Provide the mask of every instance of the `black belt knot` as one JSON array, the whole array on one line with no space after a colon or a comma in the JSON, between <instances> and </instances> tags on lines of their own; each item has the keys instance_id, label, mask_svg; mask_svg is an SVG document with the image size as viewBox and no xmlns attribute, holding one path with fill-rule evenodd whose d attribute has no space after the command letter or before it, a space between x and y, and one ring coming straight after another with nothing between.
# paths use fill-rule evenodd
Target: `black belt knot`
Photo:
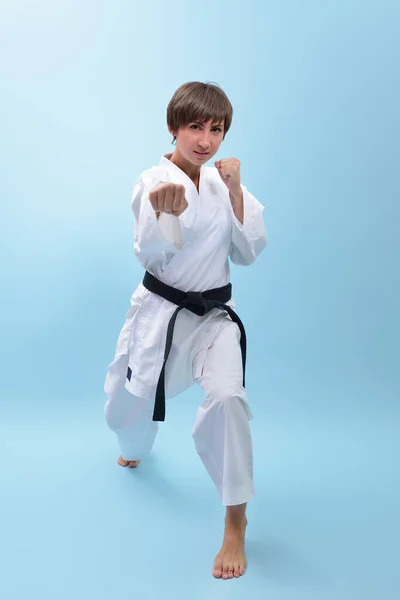
<instances>
[{"instance_id":1,"label":"black belt knot","mask_svg":"<svg viewBox=\"0 0 400 600\"><path fill-rule=\"evenodd\" d=\"M187 292L187 304L186 308L190 310L199 316L203 316L209 312L213 308L212 303L205 300L201 292Z\"/></svg>"},{"instance_id":2,"label":"black belt knot","mask_svg":"<svg viewBox=\"0 0 400 600\"><path fill-rule=\"evenodd\" d=\"M243 386L245 386L246 340L245 330L243 324L238 316L232 308L226 304L231 298L232 287L230 283L225 286L202 292L190 291L186 293L162 282L146 271L143 281L143 285L150 291L177 305L177 308L170 319L167 330L166 342L162 367L157 387L153 417L153 421L165 421L165 366L171 349L174 329L177 316L182 309L186 309L199 316L203 316L215 308L225 310L233 321L238 325L241 333L240 346L241 344L243 372ZM128 366L127 378L130 382L132 371Z\"/></svg>"}]
</instances>

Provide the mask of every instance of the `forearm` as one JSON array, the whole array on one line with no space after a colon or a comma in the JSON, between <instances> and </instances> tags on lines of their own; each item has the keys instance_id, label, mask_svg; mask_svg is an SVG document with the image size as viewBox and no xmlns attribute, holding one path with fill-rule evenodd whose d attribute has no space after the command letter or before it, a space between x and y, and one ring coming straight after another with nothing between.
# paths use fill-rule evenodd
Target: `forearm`
<instances>
[{"instance_id":1,"label":"forearm","mask_svg":"<svg viewBox=\"0 0 400 600\"><path fill-rule=\"evenodd\" d=\"M239 215L233 211L232 220L233 220L232 239L232 244L230 256L233 263L241 265L248 265L252 263L266 245L266 233L264 220L262 214L264 208L260 202L242 185L243 197L243 211L244 217L242 223ZM240 204L236 204L237 211L240 207Z\"/></svg>"},{"instance_id":2,"label":"forearm","mask_svg":"<svg viewBox=\"0 0 400 600\"><path fill-rule=\"evenodd\" d=\"M243 191L241 188L240 191L236 192L233 194L231 193L229 194L232 207L234 213L239 222L242 224L244 223L244 208Z\"/></svg>"}]
</instances>

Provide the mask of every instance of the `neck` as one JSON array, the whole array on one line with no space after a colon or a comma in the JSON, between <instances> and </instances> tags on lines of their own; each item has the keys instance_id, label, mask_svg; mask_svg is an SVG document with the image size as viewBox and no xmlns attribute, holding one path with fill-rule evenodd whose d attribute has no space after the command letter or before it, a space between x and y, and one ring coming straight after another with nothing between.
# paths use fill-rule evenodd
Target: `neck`
<instances>
[{"instance_id":1,"label":"neck","mask_svg":"<svg viewBox=\"0 0 400 600\"><path fill-rule=\"evenodd\" d=\"M200 174L200 167L194 165L184 158L179 152L179 150L175 150L175 152L171 154L171 156L167 155L170 161L177 166L197 185L199 180Z\"/></svg>"}]
</instances>

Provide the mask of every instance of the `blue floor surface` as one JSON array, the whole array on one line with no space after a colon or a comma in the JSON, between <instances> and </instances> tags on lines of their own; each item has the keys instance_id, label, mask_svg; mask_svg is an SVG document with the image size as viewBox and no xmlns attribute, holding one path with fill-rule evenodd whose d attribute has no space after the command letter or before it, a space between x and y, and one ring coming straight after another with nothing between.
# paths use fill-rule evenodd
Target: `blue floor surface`
<instances>
[{"instance_id":1,"label":"blue floor surface","mask_svg":"<svg viewBox=\"0 0 400 600\"><path fill-rule=\"evenodd\" d=\"M118 453L113 436L103 422L101 402L84 400L69 407L64 403L34 407L16 402L10 404L1 423L1 564L0 596L6 600L42 599L46 600L183 599L200 600L257 598L275 600L396 600L399 587L398 564L399 469L393 469L394 457L399 455L398 415L375 412L367 403L363 412L354 407L344 415L311 410L314 399L284 398L257 412L252 423L255 452L255 478L257 494L248 507L249 523L247 541L248 570L240 580L214 580L211 575L212 561L221 543L224 512L212 484L196 454L190 435L199 395L194 391L169 403L167 422L161 428L152 455L135 470L120 468L116 462Z\"/></svg>"}]
</instances>

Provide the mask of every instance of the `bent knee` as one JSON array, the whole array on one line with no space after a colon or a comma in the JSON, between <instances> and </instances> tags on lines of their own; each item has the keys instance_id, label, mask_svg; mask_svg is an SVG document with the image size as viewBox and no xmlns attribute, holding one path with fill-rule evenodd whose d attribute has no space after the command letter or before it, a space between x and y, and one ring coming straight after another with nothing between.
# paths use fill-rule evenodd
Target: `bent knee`
<instances>
[{"instance_id":1,"label":"bent knee","mask_svg":"<svg viewBox=\"0 0 400 600\"><path fill-rule=\"evenodd\" d=\"M219 386L215 386L214 388L207 393L206 400L208 402L225 406L228 409L238 404L241 404L247 402L247 397L245 389L242 385L237 385L235 386L231 385Z\"/></svg>"},{"instance_id":2,"label":"bent knee","mask_svg":"<svg viewBox=\"0 0 400 600\"><path fill-rule=\"evenodd\" d=\"M207 393L205 400L202 407L206 412L217 412L222 411L228 415L230 414L237 415L243 414L248 419L252 418L248 403L246 391L243 386L239 385L237 386L221 386L215 387Z\"/></svg>"},{"instance_id":3,"label":"bent knee","mask_svg":"<svg viewBox=\"0 0 400 600\"><path fill-rule=\"evenodd\" d=\"M199 410L196 421L193 428L192 435L197 442L201 445L201 441L206 431L206 437L213 436L219 428L220 431L218 437L223 436L223 432L232 427L237 428L244 428L247 432L248 423L252 418L252 414L247 399L246 390L242 387L238 387L234 388L232 386L223 388L215 388L209 392Z\"/></svg>"}]
</instances>

